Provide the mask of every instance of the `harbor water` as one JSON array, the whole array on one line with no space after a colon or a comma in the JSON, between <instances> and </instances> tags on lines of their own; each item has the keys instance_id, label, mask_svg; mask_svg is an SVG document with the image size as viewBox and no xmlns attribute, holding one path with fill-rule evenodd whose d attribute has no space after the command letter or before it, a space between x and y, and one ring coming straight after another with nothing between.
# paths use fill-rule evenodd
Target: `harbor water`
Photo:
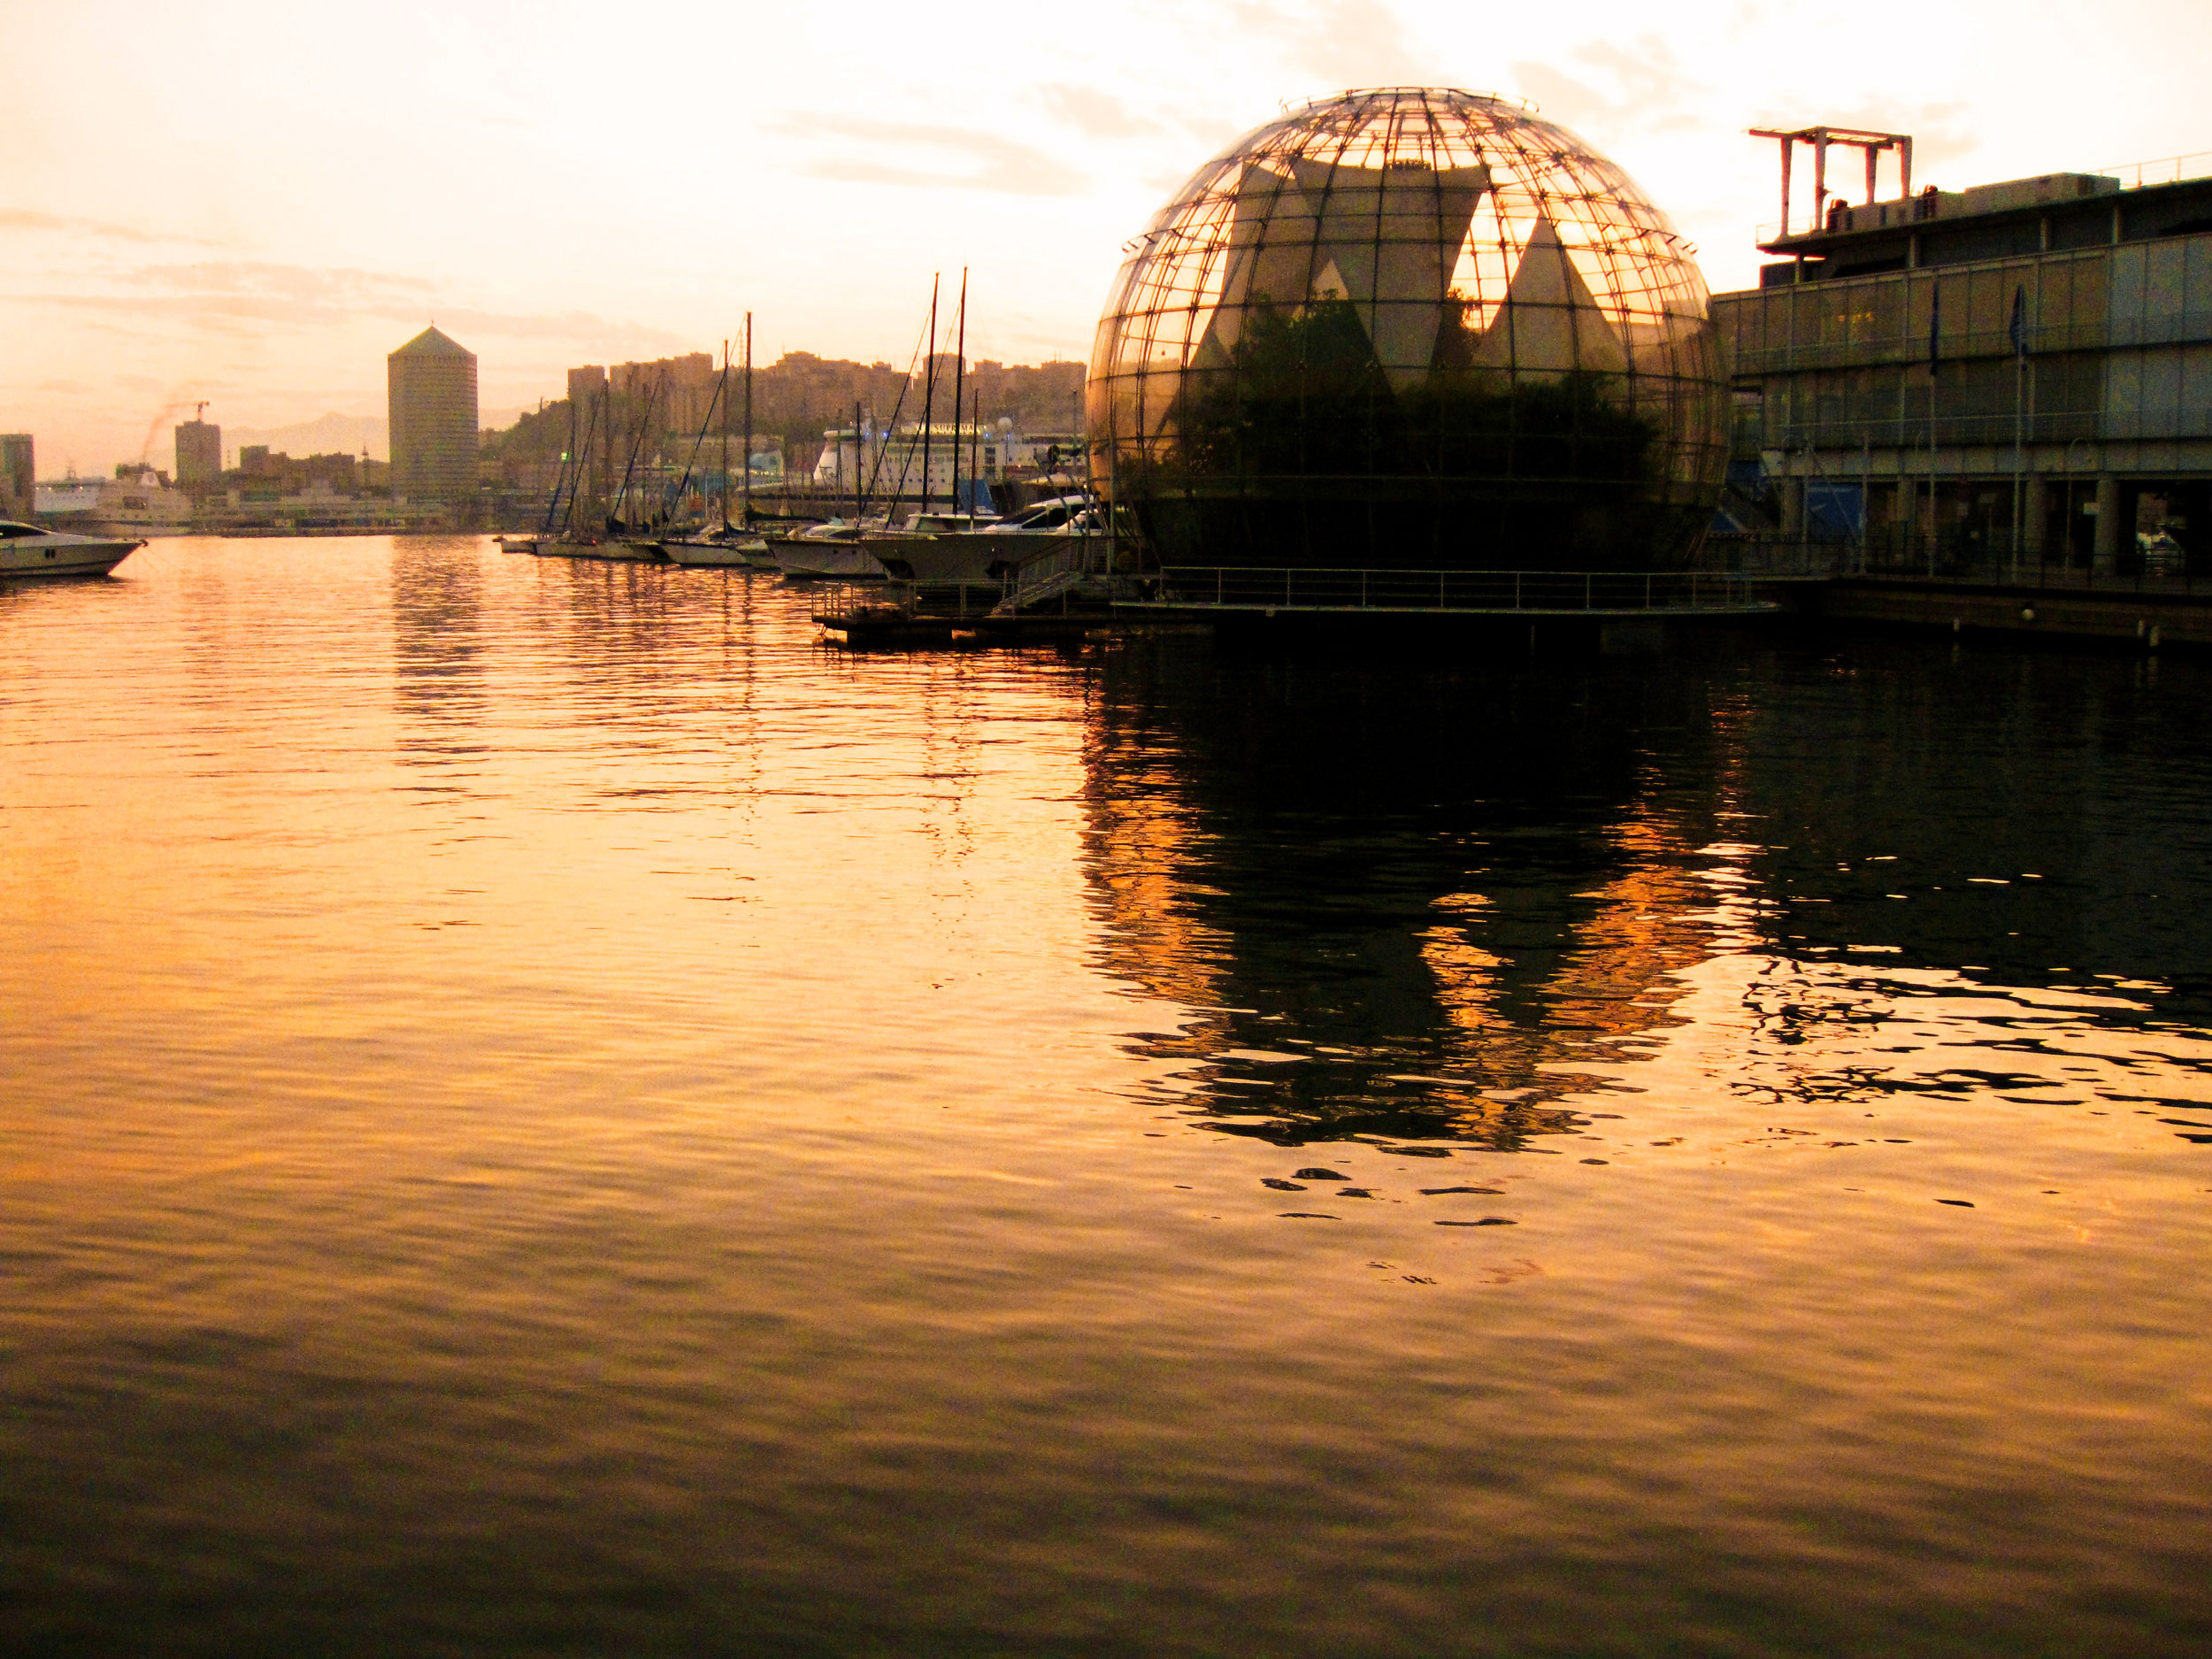
<instances>
[{"instance_id":1,"label":"harbor water","mask_svg":"<svg viewBox=\"0 0 2212 1659\"><path fill-rule=\"evenodd\" d=\"M844 654L818 641L805 593L741 573L528 559L473 538L154 542L108 580L0 591L0 1649L17 1654L829 1655L2191 1655L2212 1640L2212 666L2185 657L2013 651L1929 637L1717 635L1641 657L1478 647L1333 660L1160 633L1045 651Z\"/></svg>"}]
</instances>

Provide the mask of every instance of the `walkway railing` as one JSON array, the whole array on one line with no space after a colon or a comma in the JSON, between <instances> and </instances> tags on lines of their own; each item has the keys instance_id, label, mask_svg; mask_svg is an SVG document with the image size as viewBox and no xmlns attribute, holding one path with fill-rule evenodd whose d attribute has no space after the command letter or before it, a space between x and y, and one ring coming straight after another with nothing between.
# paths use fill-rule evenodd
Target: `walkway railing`
<instances>
[{"instance_id":1,"label":"walkway railing","mask_svg":"<svg viewBox=\"0 0 2212 1659\"><path fill-rule=\"evenodd\" d=\"M1774 601L1757 593L1755 577L1724 572L1424 571L1344 567L1171 566L1162 571L1156 596L1117 601L1117 608L1212 611L1537 614L1650 614L1747 612L1776 609Z\"/></svg>"},{"instance_id":2,"label":"walkway railing","mask_svg":"<svg viewBox=\"0 0 2212 1659\"><path fill-rule=\"evenodd\" d=\"M1936 536L1904 534L1892 526L1873 526L1864 541L1752 534L1709 536L1701 561L1747 579L1798 580L1861 576L1941 584L1966 583L2103 593L2212 596L2212 567L2192 572L2187 556L2177 549L2126 549L2116 562L2100 568L2087 553L2058 541L2030 542L2016 550L2002 529Z\"/></svg>"}]
</instances>

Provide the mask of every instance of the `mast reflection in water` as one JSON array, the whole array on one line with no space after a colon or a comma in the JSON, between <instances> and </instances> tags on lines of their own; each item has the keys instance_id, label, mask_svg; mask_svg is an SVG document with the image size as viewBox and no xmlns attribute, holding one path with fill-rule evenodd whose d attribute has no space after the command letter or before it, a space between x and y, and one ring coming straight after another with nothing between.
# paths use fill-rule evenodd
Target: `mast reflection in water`
<instances>
[{"instance_id":1,"label":"mast reflection in water","mask_svg":"<svg viewBox=\"0 0 2212 1659\"><path fill-rule=\"evenodd\" d=\"M1174 635L1037 655L843 656L818 645L801 595L733 574L520 559L458 541L161 543L107 582L0 595L0 1647L20 1652L830 1654L2185 1654L2212 1641L2208 1234L2212 1233L2212 675L2195 661L1958 651L1949 642L1722 640L1668 657L1341 661L1245 655Z\"/></svg>"}]
</instances>

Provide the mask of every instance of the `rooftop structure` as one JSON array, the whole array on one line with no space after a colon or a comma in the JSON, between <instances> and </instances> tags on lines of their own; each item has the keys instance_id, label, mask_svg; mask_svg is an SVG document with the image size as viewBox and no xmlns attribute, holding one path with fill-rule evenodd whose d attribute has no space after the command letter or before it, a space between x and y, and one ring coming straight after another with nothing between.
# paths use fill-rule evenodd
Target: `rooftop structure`
<instances>
[{"instance_id":1,"label":"rooftop structure","mask_svg":"<svg viewBox=\"0 0 2212 1659\"><path fill-rule=\"evenodd\" d=\"M2116 571L2140 557L2139 538L2167 537L2198 568L2212 570L2212 180L2173 163L2131 181L2112 172L2055 173L1948 192L1931 187L1887 200L1826 202L1815 225L1767 227L1758 245L1783 259L1764 268L1760 288L1713 299L1740 408L1745 483L1762 474L1786 533L1829 531L1925 552L1932 565L1998 548L2008 556Z\"/></svg>"},{"instance_id":2,"label":"rooftop structure","mask_svg":"<svg viewBox=\"0 0 2212 1659\"><path fill-rule=\"evenodd\" d=\"M433 326L388 357L388 407L393 493L398 499L456 505L471 500L475 494L478 430L477 358Z\"/></svg>"},{"instance_id":3,"label":"rooftop structure","mask_svg":"<svg viewBox=\"0 0 2212 1659\"><path fill-rule=\"evenodd\" d=\"M1762 271L1763 287L2146 241L2212 229L2212 155L2133 168L2134 182L2111 172L2058 173L1947 191L1929 183L1916 195L1910 191L1910 137L1903 134L1831 136L1832 145L1881 138L1901 149L1901 192L1895 198L1876 200L1872 149L1864 201L1855 203L1825 189L1824 176L1816 172L1814 213L1802 227L1792 223L1788 150L1808 140L1803 133L1784 136L1782 222L1760 228L1760 250L1787 259Z\"/></svg>"},{"instance_id":4,"label":"rooftop structure","mask_svg":"<svg viewBox=\"0 0 2212 1659\"><path fill-rule=\"evenodd\" d=\"M1663 567L1686 562L1710 513L1724 459L1725 388L1701 274L1674 227L1618 168L1520 104L1465 91L1391 88L1322 99L1254 130L1202 166L1131 244L1097 332L1087 403L1094 484L1134 515L1171 565L1317 565L1382 568Z\"/></svg>"}]
</instances>

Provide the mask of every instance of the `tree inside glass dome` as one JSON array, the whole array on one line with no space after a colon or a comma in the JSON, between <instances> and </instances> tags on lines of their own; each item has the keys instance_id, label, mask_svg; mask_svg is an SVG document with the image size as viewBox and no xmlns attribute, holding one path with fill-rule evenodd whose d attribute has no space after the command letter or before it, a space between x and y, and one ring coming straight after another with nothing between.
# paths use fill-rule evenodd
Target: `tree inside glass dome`
<instances>
[{"instance_id":1,"label":"tree inside glass dome","mask_svg":"<svg viewBox=\"0 0 2212 1659\"><path fill-rule=\"evenodd\" d=\"M1649 481L1659 425L1623 404L1624 377L1582 370L1526 378L1474 365L1475 334L1455 319L1440 338L1437 365L1423 386L1395 391L1378 362L1356 305L1339 296L1293 309L1256 304L1223 369L1191 373L1176 410L1185 470L1193 473L1262 478L1291 476L1570 486L1585 502Z\"/></svg>"}]
</instances>

